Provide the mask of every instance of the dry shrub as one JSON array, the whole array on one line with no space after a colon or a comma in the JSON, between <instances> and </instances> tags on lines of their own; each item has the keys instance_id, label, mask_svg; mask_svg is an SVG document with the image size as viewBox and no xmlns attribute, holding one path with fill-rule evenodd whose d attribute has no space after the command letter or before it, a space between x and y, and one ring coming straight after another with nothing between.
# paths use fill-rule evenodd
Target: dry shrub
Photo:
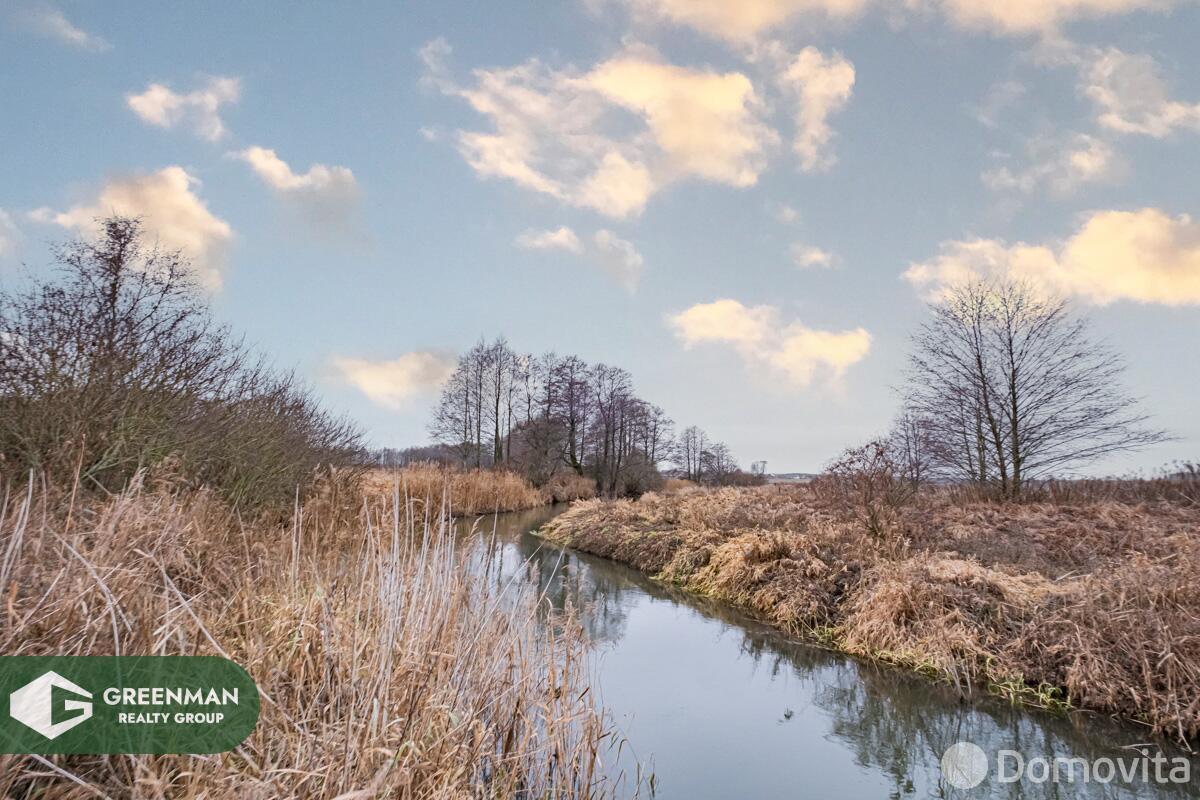
<instances>
[{"instance_id":1,"label":"dry shrub","mask_svg":"<svg viewBox=\"0 0 1200 800\"><path fill-rule=\"evenodd\" d=\"M580 503L553 520L542 532L552 540L625 562L663 580L749 609L790 632L811 634L844 650L948 678L964 689L979 683L1020 701L1056 706L1066 703L1138 719L1182 739L1200 736L1200 506L1158 498L1130 504L1107 500L1075 504L1049 502L1011 503L971 500L960 493L935 486L893 511L886 538L874 536L853 509L856 498L834 499L824 486L774 486L751 489L724 489L648 494L637 501Z\"/></svg>"},{"instance_id":2,"label":"dry shrub","mask_svg":"<svg viewBox=\"0 0 1200 800\"><path fill-rule=\"evenodd\" d=\"M364 481L369 493L391 494L396 488L412 497L423 501L436 511L444 506L453 509L454 515L465 516L529 509L546 504L546 498L522 476L512 472L501 470L461 470L434 463L422 463L407 466L398 470L372 470Z\"/></svg>"},{"instance_id":3,"label":"dry shrub","mask_svg":"<svg viewBox=\"0 0 1200 800\"><path fill-rule=\"evenodd\" d=\"M349 467L362 442L356 425L329 412L293 373L273 369L265 358L246 348L232 331L214 322L185 254L161 249L144 231L140 220L116 216L100 221L99 236L81 238L55 249L59 270L34 279L20 291L0 291L0 479L23 479L33 470L66 485L77 480L85 489L118 492L140 471L148 467L186 478L191 486L212 488L244 512L288 512L298 486L306 488L331 466Z\"/></svg>"},{"instance_id":4,"label":"dry shrub","mask_svg":"<svg viewBox=\"0 0 1200 800\"><path fill-rule=\"evenodd\" d=\"M614 737L587 692L588 660L579 626L569 617L547 620L530 595L510 595L466 567L467 549L446 518L425 515L424 504L395 497L372 497L354 527L339 526L337 498L304 509L293 527L245 527L211 494L143 490L136 484L103 504L71 507L70 494L28 493L6 499L0 517L0 583L8 604L0 634L0 651L9 654L208 654L228 656L248 669L262 692L262 715L254 732L234 752L213 756L0 756L0 796L11 797L243 798L601 796L615 790L598 769Z\"/></svg>"},{"instance_id":5,"label":"dry shrub","mask_svg":"<svg viewBox=\"0 0 1200 800\"><path fill-rule=\"evenodd\" d=\"M886 441L876 440L862 446L849 448L827 467L825 472L809 484L814 493L832 507L850 510L871 536L881 537L893 528L901 508L911 500L915 493L915 485L902 477L903 470Z\"/></svg>"},{"instance_id":6,"label":"dry shrub","mask_svg":"<svg viewBox=\"0 0 1200 800\"><path fill-rule=\"evenodd\" d=\"M666 478L660 491L667 494L693 489L699 487L696 483L690 480L678 478Z\"/></svg>"}]
</instances>

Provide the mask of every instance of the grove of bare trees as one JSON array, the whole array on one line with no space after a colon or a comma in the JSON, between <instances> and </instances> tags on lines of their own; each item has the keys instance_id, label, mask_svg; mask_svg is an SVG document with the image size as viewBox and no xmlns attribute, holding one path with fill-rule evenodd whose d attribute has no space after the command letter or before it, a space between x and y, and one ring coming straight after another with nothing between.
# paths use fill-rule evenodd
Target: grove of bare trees
<instances>
[{"instance_id":1,"label":"grove of bare trees","mask_svg":"<svg viewBox=\"0 0 1200 800\"><path fill-rule=\"evenodd\" d=\"M726 445L709 441L698 428L688 428L677 442L673 422L663 409L637 396L629 372L608 364L589 364L577 356L549 353L539 356L516 353L502 336L491 342L481 341L461 356L455 370L445 385L429 426L432 438L453 455L460 465L473 468L504 467L520 471L538 486L547 483L559 472L568 470L594 479L600 492L610 496L634 494L656 487L662 480L660 468L678 461L682 475L692 480L719 483L740 471Z\"/></svg>"}]
</instances>

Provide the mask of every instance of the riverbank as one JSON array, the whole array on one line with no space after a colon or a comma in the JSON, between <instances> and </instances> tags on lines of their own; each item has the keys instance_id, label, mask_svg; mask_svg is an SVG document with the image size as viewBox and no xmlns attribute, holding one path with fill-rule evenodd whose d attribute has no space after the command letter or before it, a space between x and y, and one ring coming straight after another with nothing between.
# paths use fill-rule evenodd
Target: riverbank
<instances>
[{"instance_id":1,"label":"riverbank","mask_svg":"<svg viewBox=\"0 0 1200 800\"><path fill-rule=\"evenodd\" d=\"M400 493L430 505L435 512L444 506L456 516L467 516L524 510L557 503L593 498L596 494L596 481L572 472L560 472L544 486L536 487L527 479L517 473L505 470L476 469L462 470L431 463L418 463L395 469L377 468L369 470L362 478L363 490L369 495L393 495L398 488Z\"/></svg>"},{"instance_id":2,"label":"riverbank","mask_svg":"<svg viewBox=\"0 0 1200 800\"><path fill-rule=\"evenodd\" d=\"M571 613L548 616L533 593L487 581L470 564L469 545L437 511L426 515L424 500L360 493L336 482L321 484L300 502L296 519L279 525L255 520L232 510L212 492L143 487L140 479L123 492L106 498L46 488L11 490L0 504L0 585L7 609L0 624L0 651L8 655L222 655L245 667L262 693L261 715L253 732L233 752L210 756L0 756L0 797L208 797L212 798L449 797L607 797L620 792L603 770L619 757L621 741L593 699L586 637Z\"/></svg>"},{"instance_id":3,"label":"riverbank","mask_svg":"<svg viewBox=\"0 0 1200 800\"><path fill-rule=\"evenodd\" d=\"M857 656L882 660L951 681L965 691L981 687L1036 706L1085 708L1131 718L1181 740L1200 735L1200 509L1163 501L1119 502L1113 500L1011 505L968 501L930 492L897 511L883 535L870 535L853 510L828 501L802 485L646 494L638 501L582 501L544 527L542 534L552 541L622 562L682 588L746 608L785 631Z\"/></svg>"}]
</instances>

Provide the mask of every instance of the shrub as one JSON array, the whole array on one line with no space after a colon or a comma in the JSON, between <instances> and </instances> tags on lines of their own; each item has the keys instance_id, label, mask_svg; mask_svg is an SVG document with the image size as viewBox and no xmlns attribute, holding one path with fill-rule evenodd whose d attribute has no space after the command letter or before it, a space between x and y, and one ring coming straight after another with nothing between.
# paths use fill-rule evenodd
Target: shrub
<instances>
[{"instance_id":1,"label":"shrub","mask_svg":"<svg viewBox=\"0 0 1200 800\"><path fill-rule=\"evenodd\" d=\"M897 460L886 442L877 440L859 447L850 448L829 465L824 473L811 483L818 496L834 503L850 507L871 535L879 537L889 528L899 508L908 502L916 492L912 483L904 479Z\"/></svg>"},{"instance_id":2,"label":"shrub","mask_svg":"<svg viewBox=\"0 0 1200 800\"><path fill-rule=\"evenodd\" d=\"M349 463L358 446L358 432L349 422L326 413L293 374L275 371L212 319L185 255L147 244L140 220L113 216L100 222L100 237L70 242L57 248L58 273L19 292L0 295L0 468L12 478L37 468L53 480L118 492L142 468L167 468L185 482L212 486L233 504L243 508L288 507L299 485L307 485L324 469Z\"/></svg>"}]
</instances>

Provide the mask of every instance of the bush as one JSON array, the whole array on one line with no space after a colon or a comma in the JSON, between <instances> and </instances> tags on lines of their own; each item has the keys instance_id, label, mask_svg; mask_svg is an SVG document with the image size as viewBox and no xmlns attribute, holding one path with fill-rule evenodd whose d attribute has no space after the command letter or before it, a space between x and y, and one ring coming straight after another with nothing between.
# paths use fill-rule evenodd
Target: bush
<instances>
[{"instance_id":1,"label":"bush","mask_svg":"<svg viewBox=\"0 0 1200 800\"><path fill-rule=\"evenodd\" d=\"M812 488L817 495L835 505L850 507L869 533L881 537L891 525L899 509L915 495L914 485L904 478L897 460L886 442L877 440L859 447L850 448L829 465L824 473L812 482Z\"/></svg>"},{"instance_id":2,"label":"bush","mask_svg":"<svg viewBox=\"0 0 1200 800\"><path fill-rule=\"evenodd\" d=\"M11 479L39 469L55 482L79 481L83 486L118 492L143 468L172 473L186 483L209 485L241 509L289 506L298 486L309 484L322 470L349 463L358 447L358 433L351 424L324 411L294 375L272 369L212 319L185 255L147 244L139 219L112 217L101 221L99 238L75 240L57 248L58 274L21 292L0 294L0 467Z\"/></svg>"}]
</instances>

